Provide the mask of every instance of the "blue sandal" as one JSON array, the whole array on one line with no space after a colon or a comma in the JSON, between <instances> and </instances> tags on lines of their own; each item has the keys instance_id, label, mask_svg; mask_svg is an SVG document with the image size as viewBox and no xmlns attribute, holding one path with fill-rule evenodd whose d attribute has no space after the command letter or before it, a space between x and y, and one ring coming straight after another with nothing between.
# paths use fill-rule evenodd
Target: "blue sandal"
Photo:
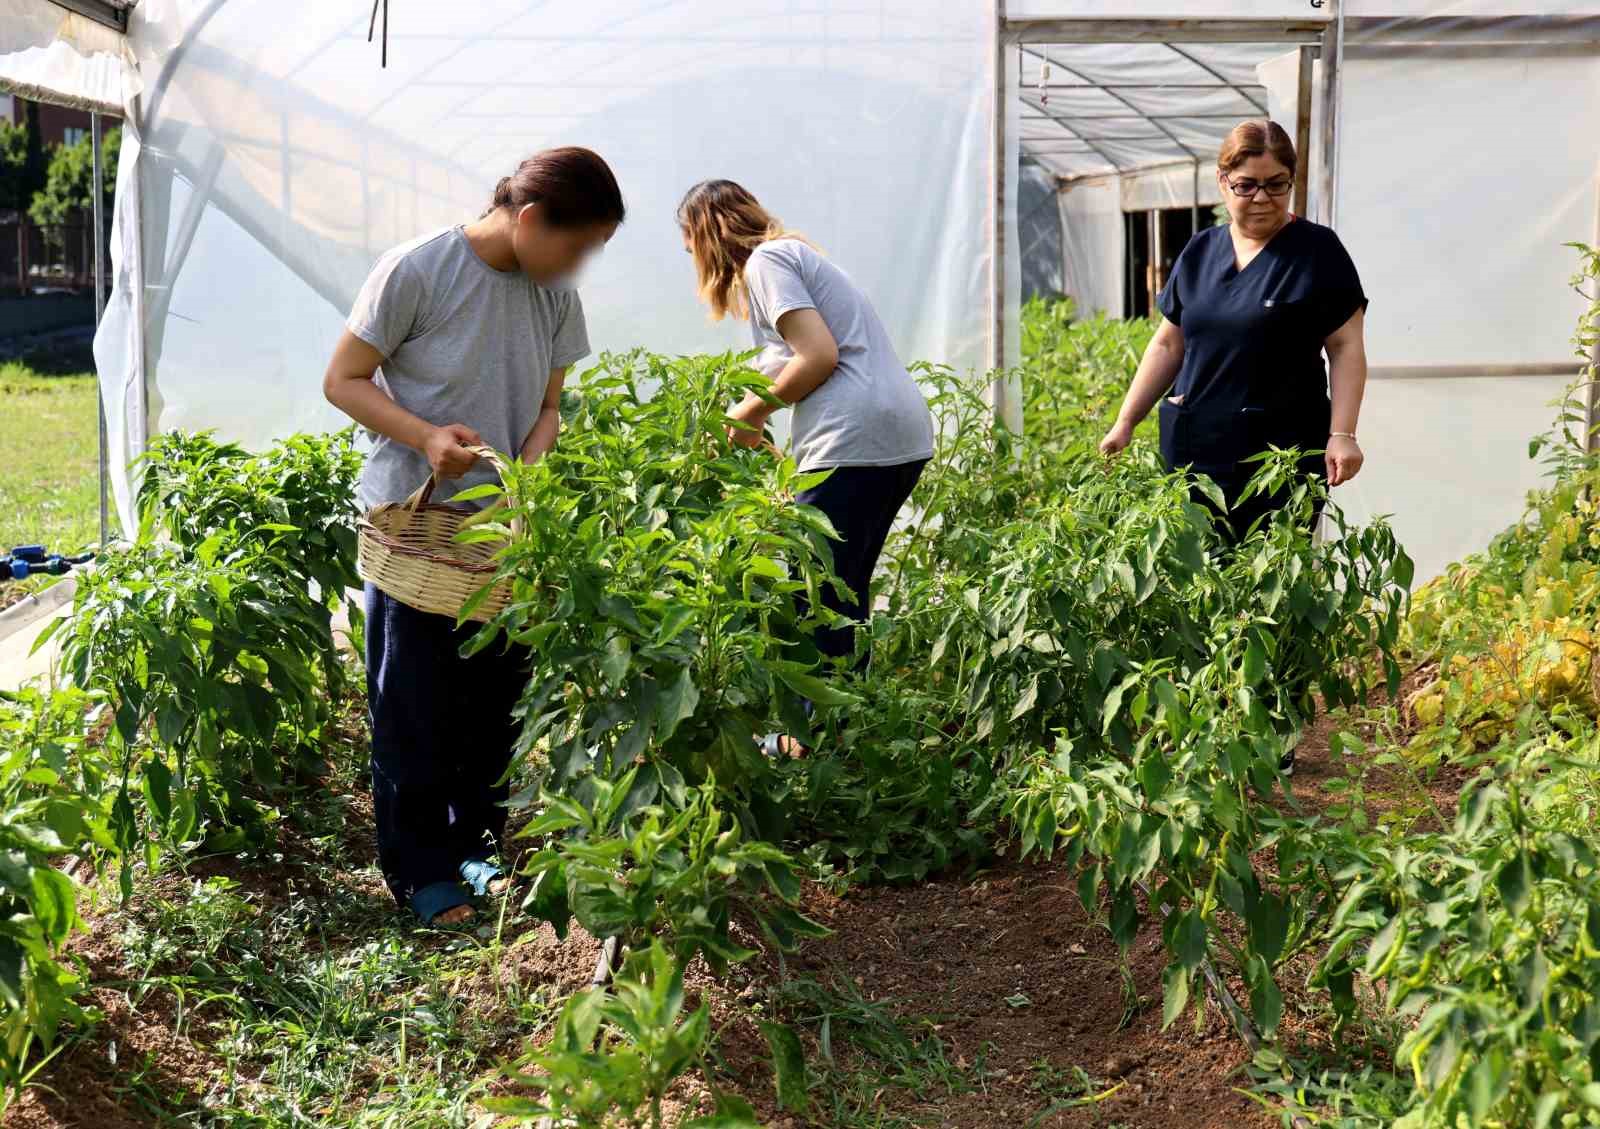
<instances>
[{"instance_id":1,"label":"blue sandal","mask_svg":"<svg viewBox=\"0 0 1600 1129\"><path fill-rule=\"evenodd\" d=\"M773 733L758 741L758 746L764 755L773 760L794 759L802 759L810 755L812 748L785 734ZM789 743L787 748L785 742Z\"/></svg>"},{"instance_id":2,"label":"blue sandal","mask_svg":"<svg viewBox=\"0 0 1600 1129\"><path fill-rule=\"evenodd\" d=\"M442 881L429 884L414 892L409 901L409 907L425 926L433 927L438 916L457 907L471 904L471 891L459 881ZM464 923L449 923L441 927Z\"/></svg>"},{"instance_id":3,"label":"blue sandal","mask_svg":"<svg viewBox=\"0 0 1600 1129\"><path fill-rule=\"evenodd\" d=\"M503 877L503 873L496 863L480 859L469 859L461 863L459 871L463 880L477 897L491 897L490 884Z\"/></svg>"}]
</instances>

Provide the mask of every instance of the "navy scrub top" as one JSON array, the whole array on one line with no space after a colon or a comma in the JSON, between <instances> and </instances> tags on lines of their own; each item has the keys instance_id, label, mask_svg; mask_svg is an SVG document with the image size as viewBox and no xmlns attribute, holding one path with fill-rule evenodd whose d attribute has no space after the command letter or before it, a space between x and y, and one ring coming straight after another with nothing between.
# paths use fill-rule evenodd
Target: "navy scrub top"
<instances>
[{"instance_id":1,"label":"navy scrub top","mask_svg":"<svg viewBox=\"0 0 1600 1129\"><path fill-rule=\"evenodd\" d=\"M1170 469L1188 465L1213 477L1226 490L1241 487L1254 469L1239 462L1272 446L1323 450L1330 430L1331 409L1322 352L1324 341L1367 303L1354 263L1331 228L1293 217L1242 271L1236 269L1228 227L1216 226L1199 233L1185 246L1157 303L1162 314L1183 331L1184 357L1174 387L1160 406L1161 448Z\"/></svg>"}]
</instances>

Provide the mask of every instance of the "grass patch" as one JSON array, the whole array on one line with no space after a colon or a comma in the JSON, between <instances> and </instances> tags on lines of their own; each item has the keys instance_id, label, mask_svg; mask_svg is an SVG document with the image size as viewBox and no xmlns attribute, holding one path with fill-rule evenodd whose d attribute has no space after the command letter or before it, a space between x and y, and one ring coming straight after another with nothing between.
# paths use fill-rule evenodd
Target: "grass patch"
<instances>
[{"instance_id":1,"label":"grass patch","mask_svg":"<svg viewBox=\"0 0 1600 1129\"><path fill-rule=\"evenodd\" d=\"M96 383L92 371L49 376L21 361L0 364L0 489L0 551L24 543L43 543L53 552L75 551L98 539L98 456Z\"/></svg>"}]
</instances>

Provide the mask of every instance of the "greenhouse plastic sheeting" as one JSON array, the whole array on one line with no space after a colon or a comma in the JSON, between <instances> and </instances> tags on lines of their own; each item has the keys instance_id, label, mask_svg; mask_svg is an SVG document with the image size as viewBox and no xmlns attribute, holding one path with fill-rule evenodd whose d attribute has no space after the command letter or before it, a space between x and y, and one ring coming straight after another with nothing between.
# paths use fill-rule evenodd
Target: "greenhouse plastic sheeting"
<instances>
[{"instance_id":1,"label":"greenhouse plastic sheeting","mask_svg":"<svg viewBox=\"0 0 1600 1129\"><path fill-rule=\"evenodd\" d=\"M1265 115L1268 101L1255 73L1259 64L1283 52L1283 44L1066 44L1024 44L1015 50L1020 59L1021 148L1029 157L1067 177L1128 170L1177 161L1212 162L1222 139L1237 121Z\"/></svg>"},{"instance_id":2,"label":"greenhouse plastic sheeting","mask_svg":"<svg viewBox=\"0 0 1600 1129\"><path fill-rule=\"evenodd\" d=\"M1066 260L1064 271L1064 292L1074 298L1080 311L1123 316L1125 309L1125 287L1122 266L1124 235L1119 186L1114 179L1100 179L1068 185L1059 195L1063 247Z\"/></svg>"},{"instance_id":3,"label":"greenhouse plastic sheeting","mask_svg":"<svg viewBox=\"0 0 1600 1129\"><path fill-rule=\"evenodd\" d=\"M745 348L749 329L737 323L710 324L695 298L693 273L672 218L679 197L699 178L738 178L790 224L819 242L871 295L903 356L981 367L988 349L992 8L987 0L876 0L796 9L782 1L602 3L468 0L447 5L393 5L388 14L387 69L367 37L369 4L146 0L132 14L128 36L146 85L137 176L141 226L127 196L119 199L117 240L129 251L143 240L143 292L118 292L110 326L101 335L102 380L132 389L143 349L145 408L133 402L113 421L126 451L139 449L142 429L208 428L250 445L344 422L323 400L319 381L348 306L376 257L391 244L480 215L495 182L531 151L558 144L587 144L614 165L629 206L628 219L581 286L595 349L642 347L668 352Z\"/></svg>"},{"instance_id":4,"label":"greenhouse plastic sheeting","mask_svg":"<svg viewBox=\"0 0 1600 1129\"><path fill-rule=\"evenodd\" d=\"M99 110L119 114L136 89L130 84L135 72L124 64L125 46L122 34L46 0L0 0L0 91L89 110Z\"/></svg>"},{"instance_id":5,"label":"greenhouse plastic sheeting","mask_svg":"<svg viewBox=\"0 0 1600 1129\"><path fill-rule=\"evenodd\" d=\"M1400 57L1354 44L1343 62L1339 185L1334 224L1355 260L1372 303L1366 322L1367 353L1372 369L1360 428L1369 462L1359 477L1334 495L1356 520L1386 513L1426 579L1519 517L1527 491L1539 484L1540 468L1527 457L1527 442L1555 418L1551 402L1580 370L1570 342L1584 302L1568 286L1577 258L1565 243L1600 241L1600 55L1481 50ZM1517 376L1405 377L1420 366L1520 366L1532 371ZM1293 67L1262 68L1277 104L1293 105ZM1539 373L1563 363L1568 376Z\"/></svg>"}]
</instances>

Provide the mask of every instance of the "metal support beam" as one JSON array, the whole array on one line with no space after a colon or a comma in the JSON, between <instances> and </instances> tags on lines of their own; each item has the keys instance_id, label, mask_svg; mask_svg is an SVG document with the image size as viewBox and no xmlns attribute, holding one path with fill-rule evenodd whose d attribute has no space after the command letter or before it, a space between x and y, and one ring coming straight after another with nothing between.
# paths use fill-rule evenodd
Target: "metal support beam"
<instances>
[{"instance_id":1,"label":"metal support beam","mask_svg":"<svg viewBox=\"0 0 1600 1129\"><path fill-rule=\"evenodd\" d=\"M1071 139L1086 143L1099 142L1162 142L1172 140L1167 135L1158 133L1139 134L1092 135L1078 134L1074 131L1076 135ZM1044 139L1028 138L1029 142L1038 142ZM1068 120L1062 119L1062 125L1069 125ZM1043 144L1051 144L1051 141L1043 140Z\"/></svg>"},{"instance_id":2,"label":"metal support beam","mask_svg":"<svg viewBox=\"0 0 1600 1129\"><path fill-rule=\"evenodd\" d=\"M1343 0L1328 0L1333 18L1326 28L1320 53L1323 69L1322 97L1323 113L1320 147L1321 162L1317 203L1317 220L1331 228L1336 222L1336 199L1338 179L1338 126L1341 94L1340 85L1343 48Z\"/></svg>"},{"instance_id":3,"label":"metal support beam","mask_svg":"<svg viewBox=\"0 0 1600 1129\"><path fill-rule=\"evenodd\" d=\"M1126 306L1122 312L1122 317L1131 317L1136 304L1134 286L1134 274L1132 267L1134 246L1133 231L1134 216L1130 213L1122 213L1122 233L1123 251L1121 259L1124 275L1123 298Z\"/></svg>"},{"instance_id":4,"label":"metal support beam","mask_svg":"<svg viewBox=\"0 0 1600 1129\"><path fill-rule=\"evenodd\" d=\"M92 218L94 249L95 326L97 333L103 317L106 301L105 280L104 169L102 147L102 116L97 110L91 113L92 182ZM97 372L98 490L99 545L103 547L107 543L108 527L109 454L107 423L103 393Z\"/></svg>"},{"instance_id":5,"label":"metal support beam","mask_svg":"<svg viewBox=\"0 0 1600 1129\"><path fill-rule=\"evenodd\" d=\"M1071 115L1071 121L1153 121L1216 120L1238 121L1241 115L1237 113L1195 113L1161 114L1128 113L1124 114L1109 114ZM1037 88L1024 87L1024 93ZM1022 120L1036 120L1025 116ZM1065 120L1058 117L1051 120Z\"/></svg>"},{"instance_id":6,"label":"metal support beam","mask_svg":"<svg viewBox=\"0 0 1600 1129\"><path fill-rule=\"evenodd\" d=\"M1158 309L1157 299L1161 288L1161 276L1163 249L1161 213L1157 207L1146 211L1147 227L1148 255L1146 281L1149 310L1152 314Z\"/></svg>"},{"instance_id":7,"label":"metal support beam","mask_svg":"<svg viewBox=\"0 0 1600 1129\"><path fill-rule=\"evenodd\" d=\"M1304 217L1307 213L1311 123L1313 92L1313 48L1303 45L1298 48L1298 75L1295 143L1296 167L1294 178L1293 207L1294 214Z\"/></svg>"},{"instance_id":8,"label":"metal support beam","mask_svg":"<svg viewBox=\"0 0 1600 1129\"><path fill-rule=\"evenodd\" d=\"M994 374L991 392L992 409L997 420L1005 419L1006 381L1001 371L1005 365L1004 326L1005 299L1004 222L1005 206L1008 90L1004 29L1006 22L1006 0L995 0L991 56L994 84L991 122L990 263L990 333L989 366Z\"/></svg>"},{"instance_id":9,"label":"metal support beam","mask_svg":"<svg viewBox=\"0 0 1600 1129\"><path fill-rule=\"evenodd\" d=\"M1001 36L1004 42L1021 44L1114 43L1318 43L1326 22L1319 19L1138 19L1024 18L1002 21Z\"/></svg>"},{"instance_id":10,"label":"metal support beam","mask_svg":"<svg viewBox=\"0 0 1600 1129\"><path fill-rule=\"evenodd\" d=\"M1380 365L1369 366L1368 374L1370 379L1437 379L1572 376L1583 367L1581 360L1500 364Z\"/></svg>"},{"instance_id":11,"label":"metal support beam","mask_svg":"<svg viewBox=\"0 0 1600 1129\"><path fill-rule=\"evenodd\" d=\"M127 9L115 7L104 0L51 0L55 5L83 16L95 22L125 33L127 29Z\"/></svg>"},{"instance_id":12,"label":"metal support beam","mask_svg":"<svg viewBox=\"0 0 1600 1129\"><path fill-rule=\"evenodd\" d=\"M1201 92L1231 89L1238 91L1249 90L1267 90L1259 83L1239 84L1223 81L1219 83L1083 83L1025 83L1029 90L1081 90L1085 91L1118 90L1197 91ZM600 87L606 84L595 84Z\"/></svg>"},{"instance_id":13,"label":"metal support beam","mask_svg":"<svg viewBox=\"0 0 1600 1129\"><path fill-rule=\"evenodd\" d=\"M1458 17L1454 16L1399 18L1350 16L1345 20L1344 34L1351 43L1452 45L1481 44L1502 48L1514 45L1547 45L1600 40L1600 15L1520 15L1515 16Z\"/></svg>"},{"instance_id":14,"label":"metal support beam","mask_svg":"<svg viewBox=\"0 0 1600 1129\"><path fill-rule=\"evenodd\" d=\"M1148 120L1180 149L1192 159L1198 160L1201 156L1157 120L1145 118L1136 105L1121 95L1108 91L1109 96L1127 106L1135 116ZM1071 74L1083 81L1089 81L1083 74L1050 58L1046 50L1022 47L1020 51L1030 54L1046 63L1059 67L1066 73Z\"/></svg>"},{"instance_id":15,"label":"metal support beam","mask_svg":"<svg viewBox=\"0 0 1600 1129\"><path fill-rule=\"evenodd\" d=\"M1019 96L1025 105L1040 111L1040 120L1047 120L1055 123L1072 134L1071 140L1087 143L1087 152L1092 151L1108 164L1113 171L1121 171L1118 162L1107 153L1091 142L1086 142L1068 119L1051 114L1045 106L1032 102L1025 91ZM1029 148L1034 149L1037 145L1030 143ZM1060 142L1043 142L1047 145Z\"/></svg>"},{"instance_id":16,"label":"metal support beam","mask_svg":"<svg viewBox=\"0 0 1600 1129\"><path fill-rule=\"evenodd\" d=\"M1170 42L1162 44L1189 62L1216 78L1221 85L1238 93L1245 98L1264 116L1268 113L1266 104L1254 96L1245 85L1230 83L1224 75L1199 58ZM1264 89L1256 85L1254 89Z\"/></svg>"},{"instance_id":17,"label":"metal support beam","mask_svg":"<svg viewBox=\"0 0 1600 1129\"><path fill-rule=\"evenodd\" d=\"M1194 162L1193 171L1191 215L1191 239L1200 233L1199 210L1199 189L1200 163L1198 159Z\"/></svg>"}]
</instances>

